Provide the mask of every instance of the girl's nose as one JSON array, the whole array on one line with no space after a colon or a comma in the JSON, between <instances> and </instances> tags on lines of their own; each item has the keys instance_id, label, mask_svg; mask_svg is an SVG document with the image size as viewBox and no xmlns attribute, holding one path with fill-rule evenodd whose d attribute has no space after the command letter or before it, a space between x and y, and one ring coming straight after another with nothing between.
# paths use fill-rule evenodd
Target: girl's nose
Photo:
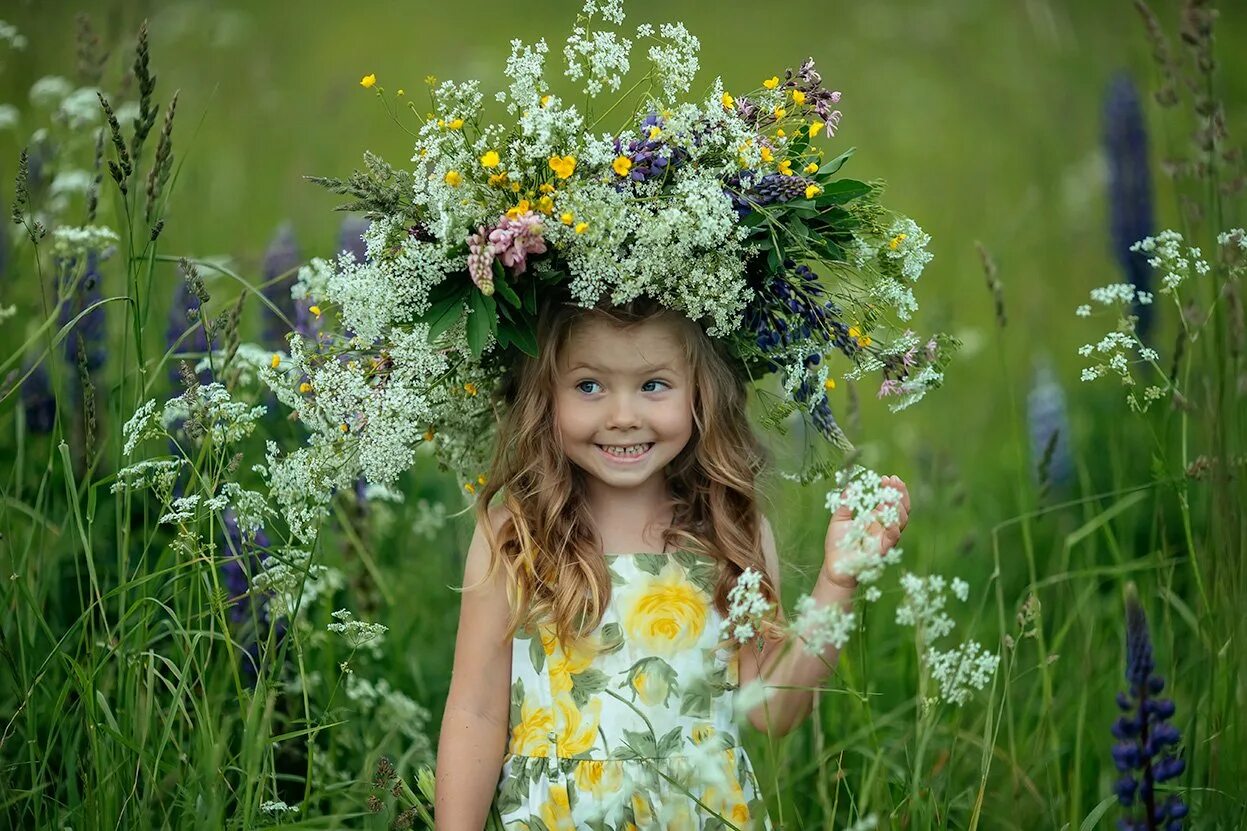
<instances>
[{"instance_id":1,"label":"girl's nose","mask_svg":"<svg viewBox=\"0 0 1247 831\"><path fill-rule=\"evenodd\" d=\"M638 421L637 410L629 396L618 396L610 411L610 427L625 427L634 426Z\"/></svg>"}]
</instances>

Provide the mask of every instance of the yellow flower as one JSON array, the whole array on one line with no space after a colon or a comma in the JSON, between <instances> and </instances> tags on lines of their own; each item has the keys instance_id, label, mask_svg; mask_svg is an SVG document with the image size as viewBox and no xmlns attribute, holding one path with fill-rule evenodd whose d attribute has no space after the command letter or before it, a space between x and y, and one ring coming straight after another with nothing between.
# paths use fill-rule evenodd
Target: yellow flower
<instances>
[{"instance_id":1,"label":"yellow flower","mask_svg":"<svg viewBox=\"0 0 1247 831\"><path fill-rule=\"evenodd\" d=\"M707 739L713 737L716 733L716 728L710 723L703 722L694 725L690 731L690 737L695 744L700 744Z\"/></svg>"},{"instance_id":2,"label":"yellow flower","mask_svg":"<svg viewBox=\"0 0 1247 831\"><path fill-rule=\"evenodd\" d=\"M575 233L579 234L583 234L589 227L587 222L582 221L575 224L574 229Z\"/></svg>"},{"instance_id":3,"label":"yellow flower","mask_svg":"<svg viewBox=\"0 0 1247 831\"><path fill-rule=\"evenodd\" d=\"M861 347L866 347L870 345L872 341L869 336L864 336L857 340L857 344Z\"/></svg>"},{"instance_id":4,"label":"yellow flower","mask_svg":"<svg viewBox=\"0 0 1247 831\"><path fill-rule=\"evenodd\" d=\"M432 441L435 435L435 431L431 428L423 434L424 441Z\"/></svg>"},{"instance_id":5,"label":"yellow flower","mask_svg":"<svg viewBox=\"0 0 1247 831\"><path fill-rule=\"evenodd\" d=\"M458 187L462 181L462 176L458 171L450 170L444 175L444 182L452 187Z\"/></svg>"},{"instance_id":6,"label":"yellow flower","mask_svg":"<svg viewBox=\"0 0 1247 831\"><path fill-rule=\"evenodd\" d=\"M785 159L780 161L777 168L780 173L786 176L792 176L793 172L791 168L792 163L790 159Z\"/></svg>"},{"instance_id":7,"label":"yellow flower","mask_svg":"<svg viewBox=\"0 0 1247 831\"><path fill-rule=\"evenodd\" d=\"M271 368L276 369L278 368L281 362L281 355L274 353L271 358L270 364Z\"/></svg>"},{"instance_id":8,"label":"yellow flower","mask_svg":"<svg viewBox=\"0 0 1247 831\"><path fill-rule=\"evenodd\" d=\"M818 172L819 166L817 162L811 162L804 167L804 172L808 174L813 174Z\"/></svg>"},{"instance_id":9,"label":"yellow flower","mask_svg":"<svg viewBox=\"0 0 1247 831\"><path fill-rule=\"evenodd\" d=\"M793 103L799 106L804 105L806 98L805 92L795 89L792 92Z\"/></svg>"},{"instance_id":10,"label":"yellow flower","mask_svg":"<svg viewBox=\"0 0 1247 831\"><path fill-rule=\"evenodd\" d=\"M493 174L490 174L488 178L488 186L496 186L500 184L505 184L508 180L508 175L506 171Z\"/></svg>"},{"instance_id":11,"label":"yellow flower","mask_svg":"<svg viewBox=\"0 0 1247 831\"><path fill-rule=\"evenodd\" d=\"M671 683L667 673L658 668L651 668L658 671L644 670L639 670L633 674L631 683L638 696L644 704L650 707L656 707L664 703L671 693Z\"/></svg>"},{"instance_id":12,"label":"yellow flower","mask_svg":"<svg viewBox=\"0 0 1247 831\"><path fill-rule=\"evenodd\" d=\"M548 756L549 743L548 733L555 728L551 709L541 707L533 697L526 696L522 702L519 721L512 730L508 749L511 754L530 756Z\"/></svg>"},{"instance_id":13,"label":"yellow flower","mask_svg":"<svg viewBox=\"0 0 1247 831\"><path fill-rule=\"evenodd\" d=\"M814 121L809 126L808 131L810 138L815 138L823 128L825 123L818 121Z\"/></svg>"},{"instance_id":14,"label":"yellow flower","mask_svg":"<svg viewBox=\"0 0 1247 831\"><path fill-rule=\"evenodd\" d=\"M363 76L359 84L365 88L372 88L376 82L376 74L370 74Z\"/></svg>"},{"instance_id":15,"label":"yellow flower","mask_svg":"<svg viewBox=\"0 0 1247 831\"><path fill-rule=\"evenodd\" d=\"M549 799L540 808L541 819L548 831L575 831L576 826L572 814L566 785L550 785L549 790Z\"/></svg>"},{"instance_id":16,"label":"yellow flower","mask_svg":"<svg viewBox=\"0 0 1247 831\"><path fill-rule=\"evenodd\" d=\"M477 480L477 484L484 484L488 481L484 474L479 474Z\"/></svg>"},{"instance_id":17,"label":"yellow flower","mask_svg":"<svg viewBox=\"0 0 1247 831\"><path fill-rule=\"evenodd\" d=\"M860 329L856 326L850 326L848 332L849 337L857 339L862 333Z\"/></svg>"},{"instance_id":18,"label":"yellow flower","mask_svg":"<svg viewBox=\"0 0 1247 831\"><path fill-rule=\"evenodd\" d=\"M469 493L475 493L475 488L472 483L464 483L464 489Z\"/></svg>"},{"instance_id":19,"label":"yellow flower","mask_svg":"<svg viewBox=\"0 0 1247 831\"><path fill-rule=\"evenodd\" d=\"M632 807L635 818L639 828L651 828L654 821L654 817L651 805L647 797L640 793L634 792L631 798Z\"/></svg>"},{"instance_id":20,"label":"yellow flower","mask_svg":"<svg viewBox=\"0 0 1247 831\"><path fill-rule=\"evenodd\" d=\"M540 106L543 108L547 106L552 96L549 94L545 94L540 97Z\"/></svg>"},{"instance_id":21,"label":"yellow flower","mask_svg":"<svg viewBox=\"0 0 1247 831\"><path fill-rule=\"evenodd\" d=\"M824 382L824 386L827 391L834 390L836 386L836 382L834 378L829 378Z\"/></svg>"},{"instance_id":22,"label":"yellow flower","mask_svg":"<svg viewBox=\"0 0 1247 831\"><path fill-rule=\"evenodd\" d=\"M772 161L774 157L772 150L768 147L764 146L760 148L761 157L762 161L768 163Z\"/></svg>"},{"instance_id":23,"label":"yellow flower","mask_svg":"<svg viewBox=\"0 0 1247 831\"><path fill-rule=\"evenodd\" d=\"M431 86L437 84L437 78L433 75L428 75L423 79L426 84Z\"/></svg>"},{"instance_id":24,"label":"yellow flower","mask_svg":"<svg viewBox=\"0 0 1247 831\"><path fill-rule=\"evenodd\" d=\"M553 210L553 199L548 194L540 198L537 203L537 209L545 215L550 215Z\"/></svg>"},{"instance_id":25,"label":"yellow flower","mask_svg":"<svg viewBox=\"0 0 1247 831\"><path fill-rule=\"evenodd\" d=\"M349 432L349 425L345 423L341 423L340 428L341 432L345 433Z\"/></svg>"},{"instance_id":26,"label":"yellow flower","mask_svg":"<svg viewBox=\"0 0 1247 831\"><path fill-rule=\"evenodd\" d=\"M777 130L776 135L781 138L786 136L786 132L781 128Z\"/></svg>"},{"instance_id":27,"label":"yellow flower","mask_svg":"<svg viewBox=\"0 0 1247 831\"><path fill-rule=\"evenodd\" d=\"M551 184L547 182L540 185L538 189L541 193L546 194L550 194L555 191L555 187Z\"/></svg>"},{"instance_id":28,"label":"yellow flower","mask_svg":"<svg viewBox=\"0 0 1247 831\"><path fill-rule=\"evenodd\" d=\"M560 756L575 756L589 750L596 742L602 707L601 698L592 698L584 710L579 709L569 693L555 693L553 715Z\"/></svg>"},{"instance_id":29,"label":"yellow flower","mask_svg":"<svg viewBox=\"0 0 1247 831\"><path fill-rule=\"evenodd\" d=\"M553 170L557 178L561 179L565 179L571 176L574 171L576 164L576 160L574 156L569 154L561 157L557 155L551 156L548 162L550 169Z\"/></svg>"},{"instance_id":30,"label":"yellow flower","mask_svg":"<svg viewBox=\"0 0 1247 831\"><path fill-rule=\"evenodd\" d=\"M813 198L822 192L822 188L816 184L810 184L805 191L805 196L808 200Z\"/></svg>"},{"instance_id":31,"label":"yellow flower","mask_svg":"<svg viewBox=\"0 0 1247 831\"><path fill-rule=\"evenodd\" d=\"M661 128L655 125L651 127L648 136L648 140L654 140L658 138L662 133Z\"/></svg>"},{"instance_id":32,"label":"yellow flower","mask_svg":"<svg viewBox=\"0 0 1247 831\"><path fill-rule=\"evenodd\" d=\"M728 93L725 91L721 97L722 106L726 109L732 109L735 105L735 99Z\"/></svg>"},{"instance_id":33,"label":"yellow flower","mask_svg":"<svg viewBox=\"0 0 1247 831\"><path fill-rule=\"evenodd\" d=\"M574 778L578 794L589 794L596 799L602 799L608 795L621 790L623 781L622 761L589 759L577 762Z\"/></svg>"},{"instance_id":34,"label":"yellow flower","mask_svg":"<svg viewBox=\"0 0 1247 831\"><path fill-rule=\"evenodd\" d=\"M560 216L560 221L564 224L570 226L574 220L574 215L570 212L563 212Z\"/></svg>"},{"instance_id":35,"label":"yellow flower","mask_svg":"<svg viewBox=\"0 0 1247 831\"><path fill-rule=\"evenodd\" d=\"M620 615L622 625L629 639L638 644L651 655L670 655L696 645L705 627L709 613L710 600L700 588L687 580L682 569L674 561L665 565L657 576L645 575L625 589Z\"/></svg>"},{"instance_id":36,"label":"yellow flower","mask_svg":"<svg viewBox=\"0 0 1247 831\"><path fill-rule=\"evenodd\" d=\"M299 387L299 392L302 394L306 394L312 391L312 386L306 382L302 382Z\"/></svg>"},{"instance_id":37,"label":"yellow flower","mask_svg":"<svg viewBox=\"0 0 1247 831\"><path fill-rule=\"evenodd\" d=\"M592 666L600 644L600 638L595 637L584 639L567 649L555 640L553 650L548 660L548 670L551 688L555 694L571 692L573 685L573 676L581 674ZM543 639L543 649L546 644Z\"/></svg>"},{"instance_id":38,"label":"yellow flower","mask_svg":"<svg viewBox=\"0 0 1247 831\"><path fill-rule=\"evenodd\" d=\"M506 214L509 218L516 219L521 215L530 211L530 202L526 199L521 199L518 204L507 211Z\"/></svg>"},{"instance_id":39,"label":"yellow flower","mask_svg":"<svg viewBox=\"0 0 1247 831\"><path fill-rule=\"evenodd\" d=\"M313 305L309 307L309 312L315 316L319 318L322 312L318 305Z\"/></svg>"},{"instance_id":40,"label":"yellow flower","mask_svg":"<svg viewBox=\"0 0 1247 831\"><path fill-rule=\"evenodd\" d=\"M786 115L786 109L780 107L774 108L774 117L778 120L783 119Z\"/></svg>"},{"instance_id":41,"label":"yellow flower","mask_svg":"<svg viewBox=\"0 0 1247 831\"><path fill-rule=\"evenodd\" d=\"M446 126L446 122L442 119L438 119L436 123L438 127L444 127Z\"/></svg>"},{"instance_id":42,"label":"yellow flower","mask_svg":"<svg viewBox=\"0 0 1247 831\"><path fill-rule=\"evenodd\" d=\"M888 245L891 250L896 250L904 239L906 239L907 235L903 233L899 233L889 241Z\"/></svg>"},{"instance_id":43,"label":"yellow flower","mask_svg":"<svg viewBox=\"0 0 1247 831\"><path fill-rule=\"evenodd\" d=\"M499 154L495 150L490 150L480 157L480 162L484 167L489 168L497 167L500 162Z\"/></svg>"},{"instance_id":44,"label":"yellow flower","mask_svg":"<svg viewBox=\"0 0 1247 831\"><path fill-rule=\"evenodd\" d=\"M779 79L778 76L772 76L772 77L763 81L763 85L766 89L771 90L776 89L779 83Z\"/></svg>"},{"instance_id":45,"label":"yellow flower","mask_svg":"<svg viewBox=\"0 0 1247 831\"><path fill-rule=\"evenodd\" d=\"M512 181L510 184L510 189L514 192L519 192L521 188L519 181Z\"/></svg>"},{"instance_id":46,"label":"yellow flower","mask_svg":"<svg viewBox=\"0 0 1247 831\"><path fill-rule=\"evenodd\" d=\"M628 175L633 163L629 157L621 155L616 158L612 164L612 168L616 174L622 177Z\"/></svg>"},{"instance_id":47,"label":"yellow flower","mask_svg":"<svg viewBox=\"0 0 1247 831\"><path fill-rule=\"evenodd\" d=\"M465 392L467 392L469 396L474 396L477 394L478 390L477 386L472 382L468 382L464 384L464 388Z\"/></svg>"},{"instance_id":48,"label":"yellow flower","mask_svg":"<svg viewBox=\"0 0 1247 831\"><path fill-rule=\"evenodd\" d=\"M399 88L396 93L397 94L395 95L400 97L405 95L405 91L403 88Z\"/></svg>"},{"instance_id":49,"label":"yellow flower","mask_svg":"<svg viewBox=\"0 0 1247 831\"><path fill-rule=\"evenodd\" d=\"M462 118L456 118L447 123L448 127L453 130L458 130L462 128L464 121Z\"/></svg>"}]
</instances>

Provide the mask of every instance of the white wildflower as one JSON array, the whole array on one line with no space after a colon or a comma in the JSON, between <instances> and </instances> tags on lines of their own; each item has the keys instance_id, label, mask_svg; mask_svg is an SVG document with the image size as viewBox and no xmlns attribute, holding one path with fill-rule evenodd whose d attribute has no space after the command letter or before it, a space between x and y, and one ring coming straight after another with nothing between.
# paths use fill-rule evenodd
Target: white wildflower
<instances>
[{"instance_id":1,"label":"white wildflower","mask_svg":"<svg viewBox=\"0 0 1247 831\"><path fill-rule=\"evenodd\" d=\"M140 441L161 434L159 423L155 418L156 400L149 400L140 405L122 428L125 441L123 448L123 455L131 456Z\"/></svg>"},{"instance_id":2,"label":"white wildflower","mask_svg":"<svg viewBox=\"0 0 1247 831\"><path fill-rule=\"evenodd\" d=\"M321 594L336 592L345 582L341 573L326 566L311 563L311 553L301 550L287 549L263 559L261 571L252 578L251 587L255 591L270 594L269 611L272 618L289 617L297 611L301 612L307 609Z\"/></svg>"},{"instance_id":3,"label":"white wildflower","mask_svg":"<svg viewBox=\"0 0 1247 831\"><path fill-rule=\"evenodd\" d=\"M187 462L183 459L146 459L117 471L116 480L110 489L110 493L137 490L143 488L150 488L158 494L166 497L171 491L181 470Z\"/></svg>"},{"instance_id":4,"label":"white wildflower","mask_svg":"<svg viewBox=\"0 0 1247 831\"><path fill-rule=\"evenodd\" d=\"M0 104L0 131L4 130L15 129L20 123L20 112L14 105L7 104Z\"/></svg>"},{"instance_id":5,"label":"white wildflower","mask_svg":"<svg viewBox=\"0 0 1247 831\"><path fill-rule=\"evenodd\" d=\"M86 226L80 227L63 226L53 229L53 253L57 256L65 259L82 257L92 252L103 255L110 247L119 241L117 233L111 229L103 226Z\"/></svg>"},{"instance_id":6,"label":"white wildflower","mask_svg":"<svg viewBox=\"0 0 1247 831\"><path fill-rule=\"evenodd\" d=\"M932 640L952 632L955 623L944 610L947 603L947 582L941 575L922 577L907 572L902 575L900 582L906 598L897 608L896 619L897 624L912 626L918 629L925 640Z\"/></svg>"},{"instance_id":7,"label":"white wildflower","mask_svg":"<svg viewBox=\"0 0 1247 831\"><path fill-rule=\"evenodd\" d=\"M1162 293L1172 293L1191 276L1201 276L1209 272L1210 266L1202 257L1199 247L1184 246L1184 239L1178 231L1166 230L1153 237L1148 237L1131 245L1130 251L1149 254L1148 264L1162 272L1162 287L1158 290Z\"/></svg>"},{"instance_id":8,"label":"white wildflower","mask_svg":"<svg viewBox=\"0 0 1247 831\"><path fill-rule=\"evenodd\" d=\"M688 92L699 66L698 55L701 42L680 23L664 24L660 28L661 42L649 49L648 56L654 68L657 83L667 94Z\"/></svg>"},{"instance_id":9,"label":"white wildflower","mask_svg":"<svg viewBox=\"0 0 1247 831\"><path fill-rule=\"evenodd\" d=\"M381 624L369 623L365 621L352 619L353 615L349 610L341 609L331 614L338 621L327 625L328 631L340 634L352 648L357 648L368 642L380 639L389 628Z\"/></svg>"},{"instance_id":10,"label":"white wildflower","mask_svg":"<svg viewBox=\"0 0 1247 831\"><path fill-rule=\"evenodd\" d=\"M604 84L613 91L619 91L623 77L630 69L629 55L632 45L631 39L619 38L615 32L601 31L587 32L583 26L576 26L567 40L563 50L566 61L565 75L573 80L586 79L584 91L588 96L595 96L601 92Z\"/></svg>"},{"instance_id":11,"label":"white wildflower","mask_svg":"<svg viewBox=\"0 0 1247 831\"><path fill-rule=\"evenodd\" d=\"M99 90L95 87L82 87L72 91L61 100L58 108L52 117L58 121L63 121L72 132L102 122L103 112L99 99Z\"/></svg>"},{"instance_id":12,"label":"white wildflower","mask_svg":"<svg viewBox=\"0 0 1247 831\"><path fill-rule=\"evenodd\" d=\"M871 470L855 466L853 470L837 472L836 488L826 494L826 509L833 513L843 506L851 511L852 519L839 544L843 554L834 567L837 572L854 578L860 583L873 583L879 579L887 565L899 562L902 552L900 546L893 546L882 556L879 536L869 530L876 521L884 527L899 524L900 491L890 486L882 486L882 476Z\"/></svg>"},{"instance_id":13,"label":"white wildflower","mask_svg":"<svg viewBox=\"0 0 1247 831\"><path fill-rule=\"evenodd\" d=\"M173 500L170 511L159 518L159 524L173 524L187 522L194 518L201 499L200 494L194 494Z\"/></svg>"},{"instance_id":14,"label":"white wildflower","mask_svg":"<svg viewBox=\"0 0 1247 831\"><path fill-rule=\"evenodd\" d=\"M15 51L20 51L25 49L27 45L27 38L19 32L16 27L0 19L0 42L5 42Z\"/></svg>"},{"instance_id":15,"label":"white wildflower","mask_svg":"<svg viewBox=\"0 0 1247 831\"><path fill-rule=\"evenodd\" d=\"M277 816L284 815L288 813L298 813L300 807L296 806L291 806L282 801L265 801L260 805L260 810L265 813Z\"/></svg>"},{"instance_id":16,"label":"white wildflower","mask_svg":"<svg viewBox=\"0 0 1247 831\"><path fill-rule=\"evenodd\" d=\"M798 599L795 605L795 615L789 627L789 631L799 638L803 649L810 654L818 655L823 653L829 644L840 650L848 640L856 621L855 612L845 611L838 605L819 605L811 595L804 595Z\"/></svg>"},{"instance_id":17,"label":"white wildflower","mask_svg":"<svg viewBox=\"0 0 1247 831\"><path fill-rule=\"evenodd\" d=\"M751 640L758 634L758 622L773 610L773 604L764 597L760 590L763 574L749 566L740 574L734 586L728 593L728 616L721 622L721 637L731 637L742 644Z\"/></svg>"},{"instance_id":18,"label":"white wildflower","mask_svg":"<svg viewBox=\"0 0 1247 831\"><path fill-rule=\"evenodd\" d=\"M73 91L74 87L70 81L60 76L44 76L33 83L29 90L29 99L34 106L42 108L51 108L58 107L63 100Z\"/></svg>"},{"instance_id":19,"label":"white wildflower","mask_svg":"<svg viewBox=\"0 0 1247 831\"><path fill-rule=\"evenodd\" d=\"M932 676L939 685L941 698L945 701L960 706L969 701L974 691L981 690L990 682L999 662L999 656L989 652L976 641L969 641L947 651L931 650L927 658Z\"/></svg>"},{"instance_id":20,"label":"white wildflower","mask_svg":"<svg viewBox=\"0 0 1247 831\"><path fill-rule=\"evenodd\" d=\"M918 281L927 263L933 259L933 254L925 250L931 239L911 218L899 217L887 231L887 239L883 251L885 257L891 260L899 261L901 276L912 282Z\"/></svg>"}]
</instances>

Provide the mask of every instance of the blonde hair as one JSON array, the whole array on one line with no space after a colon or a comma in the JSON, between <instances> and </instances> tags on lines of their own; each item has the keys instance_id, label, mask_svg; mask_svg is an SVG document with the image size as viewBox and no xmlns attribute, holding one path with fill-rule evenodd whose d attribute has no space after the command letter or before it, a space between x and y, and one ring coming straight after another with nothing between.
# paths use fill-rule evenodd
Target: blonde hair
<instances>
[{"instance_id":1,"label":"blonde hair","mask_svg":"<svg viewBox=\"0 0 1247 831\"><path fill-rule=\"evenodd\" d=\"M749 426L745 382L733 369L722 343L709 337L696 322L645 297L620 306L579 307L565 298L546 298L538 312L538 357L523 355L498 386L496 409L502 413L486 484L477 491L475 512L491 548L490 566L483 583L504 567L510 610L507 638L536 619L552 623L559 640L568 644L597 628L610 596L610 578L584 494L584 472L569 460L562 448L552 415L559 361L577 324L595 317L626 329L657 317L672 321L681 335L694 389L693 432L687 446L664 469L675 508L671 527L663 532L664 543L709 555L721 563L713 602L722 614L727 615L727 594L741 572L750 567L763 574L762 592L776 603L761 547L761 515L755 491L758 477L771 466L771 456ZM491 499L501 491L508 514L494 534L488 515Z\"/></svg>"}]
</instances>

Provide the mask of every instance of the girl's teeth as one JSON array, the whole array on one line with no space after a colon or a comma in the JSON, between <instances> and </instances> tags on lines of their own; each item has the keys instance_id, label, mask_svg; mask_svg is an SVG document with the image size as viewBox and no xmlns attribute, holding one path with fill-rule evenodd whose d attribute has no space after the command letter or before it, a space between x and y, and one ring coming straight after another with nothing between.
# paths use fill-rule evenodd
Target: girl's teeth
<instances>
[{"instance_id":1,"label":"girl's teeth","mask_svg":"<svg viewBox=\"0 0 1247 831\"><path fill-rule=\"evenodd\" d=\"M603 446L606 451L614 455L622 455L631 456L640 455L648 449L648 444L636 445L625 448L613 446Z\"/></svg>"}]
</instances>

